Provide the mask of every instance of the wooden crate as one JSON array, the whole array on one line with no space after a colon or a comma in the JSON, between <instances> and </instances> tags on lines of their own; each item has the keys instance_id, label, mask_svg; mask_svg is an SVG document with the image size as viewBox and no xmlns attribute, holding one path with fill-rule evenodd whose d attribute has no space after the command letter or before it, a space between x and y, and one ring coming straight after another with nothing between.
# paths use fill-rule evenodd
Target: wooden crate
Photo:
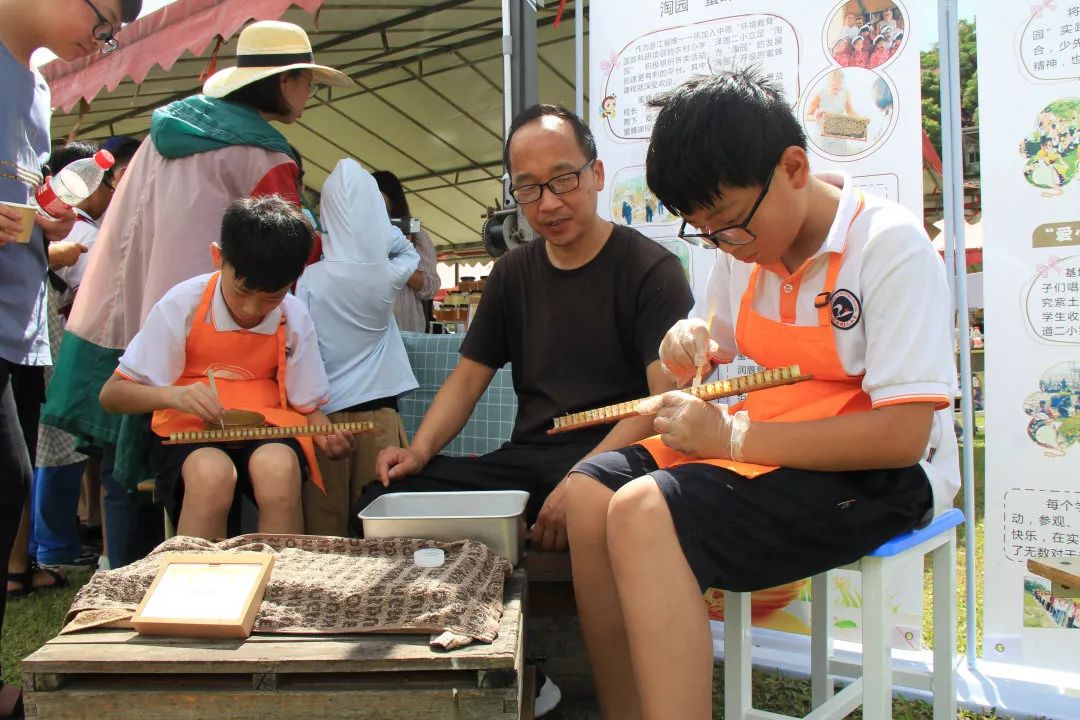
<instances>
[{"instance_id":1,"label":"wooden crate","mask_svg":"<svg viewBox=\"0 0 1080 720\"><path fill-rule=\"evenodd\" d=\"M22 668L26 716L34 719L161 720L255 718L259 720L303 719L413 720L532 719L532 680L524 664L525 573L520 570L507 580L498 638L490 645L477 643L445 654L428 649L428 635L257 635L243 641L145 637L128 630L104 629L56 637L23 661Z\"/></svg>"}]
</instances>

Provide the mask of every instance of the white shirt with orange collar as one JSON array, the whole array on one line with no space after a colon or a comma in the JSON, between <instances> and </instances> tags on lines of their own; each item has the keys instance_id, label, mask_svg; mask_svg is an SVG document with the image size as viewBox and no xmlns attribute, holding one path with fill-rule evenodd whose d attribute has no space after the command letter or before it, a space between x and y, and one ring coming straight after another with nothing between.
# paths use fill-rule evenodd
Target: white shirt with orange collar
<instances>
[{"instance_id":1,"label":"white shirt with orange collar","mask_svg":"<svg viewBox=\"0 0 1080 720\"><path fill-rule=\"evenodd\" d=\"M186 344L192 321L212 274L206 274L187 280L170 289L151 310L144 324L120 358L117 373L127 379L143 384L161 387L173 385L185 368ZM288 293L279 307L270 312L251 332L267 335L276 334L282 311L286 319L286 395L289 405L298 412L309 414L329 401L329 385L319 352L314 324L303 302ZM219 283L214 293L209 313L215 329L220 332L241 331L228 310Z\"/></svg>"},{"instance_id":2,"label":"white shirt with orange collar","mask_svg":"<svg viewBox=\"0 0 1080 720\"><path fill-rule=\"evenodd\" d=\"M934 402L938 408L922 464L933 490L935 516L950 508L960 485L958 450L954 429L953 406L957 379L949 315L951 304L944 264L918 220L906 208L878 196L857 192L850 177L841 173L817 173L816 177L841 189L840 206L824 243L795 273L779 275L771 265L760 273L752 308L770 319L798 325L816 325L819 319L814 299L822 292L829 253L844 252L834 298L843 293L846 317L833 325L837 351L846 373L863 377L862 386L875 408L910 402ZM740 304L754 266L718 251L706 288L706 301L698 304L692 315L705 319L711 306L715 308L711 332L723 357L732 358L738 353L734 332ZM860 195L865 205L856 218Z\"/></svg>"}]
</instances>

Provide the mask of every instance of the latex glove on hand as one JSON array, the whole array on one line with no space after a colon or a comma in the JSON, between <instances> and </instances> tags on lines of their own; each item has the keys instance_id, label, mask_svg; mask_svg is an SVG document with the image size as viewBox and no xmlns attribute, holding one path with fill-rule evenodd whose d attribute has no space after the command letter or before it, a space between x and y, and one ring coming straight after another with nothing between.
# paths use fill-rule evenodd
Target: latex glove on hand
<instances>
[{"instance_id":1,"label":"latex glove on hand","mask_svg":"<svg viewBox=\"0 0 1080 720\"><path fill-rule=\"evenodd\" d=\"M662 367L668 375L681 386L687 385L697 376L699 369L703 367L702 376L706 378L723 359L718 357L719 345L710 338L709 330L704 320L697 318L679 320L666 334L661 344L659 353Z\"/></svg>"},{"instance_id":2,"label":"latex glove on hand","mask_svg":"<svg viewBox=\"0 0 1080 720\"><path fill-rule=\"evenodd\" d=\"M665 445L683 454L704 459L741 459L742 442L749 425L748 415L743 410L731 416L727 407L704 401L684 392L674 391L642 401L637 408L639 414L656 414L653 426Z\"/></svg>"}]
</instances>

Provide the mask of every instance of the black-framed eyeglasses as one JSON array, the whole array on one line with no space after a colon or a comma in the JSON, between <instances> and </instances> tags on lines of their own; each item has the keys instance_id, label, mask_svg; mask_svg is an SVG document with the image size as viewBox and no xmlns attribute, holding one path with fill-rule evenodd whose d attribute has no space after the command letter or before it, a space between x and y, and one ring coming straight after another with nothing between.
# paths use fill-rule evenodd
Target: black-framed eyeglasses
<instances>
[{"instance_id":1,"label":"black-framed eyeglasses","mask_svg":"<svg viewBox=\"0 0 1080 720\"><path fill-rule=\"evenodd\" d=\"M563 174L555 177L545 183L526 185L510 189L510 194L518 204L530 204L540 199L545 188L557 195L568 193L578 188L580 184L580 175L595 162L595 158L588 160L579 170Z\"/></svg>"},{"instance_id":2,"label":"black-framed eyeglasses","mask_svg":"<svg viewBox=\"0 0 1080 720\"><path fill-rule=\"evenodd\" d=\"M742 246L752 242L758 238L748 227L758 209L767 195L776 166L774 165L767 177L762 190L748 214L743 222L706 233L686 233L688 223L684 220L677 236L692 243L712 248L718 248L721 243L732 246Z\"/></svg>"},{"instance_id":3,"label":"black-framed eyeglasses","mask_svg":"<svg viewBox=\"0 0 1080 720\"><path fill-rule=\"evenodd\" d=\"M114 36L115 31L113 24L104 17L96 7L91 0L84 0L88 6L92 9L96 16L98 21L93 30L93 37L102 43L100 54L106 55L119 49L120 45Z\"/></svg>"}]
</instances>

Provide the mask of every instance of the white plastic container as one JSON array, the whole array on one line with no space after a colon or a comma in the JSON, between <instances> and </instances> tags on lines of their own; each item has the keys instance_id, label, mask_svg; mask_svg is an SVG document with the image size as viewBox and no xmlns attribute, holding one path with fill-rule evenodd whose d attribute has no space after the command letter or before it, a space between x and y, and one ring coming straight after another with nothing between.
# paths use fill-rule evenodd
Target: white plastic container
<instances>
[{"instance_id":1,"label":"white plastic container","mask_svg":"<svg viewBox=\"0 0 1080 720\"><path fill-rule=\"evenodd\" d=\"M403 537L447 541L469 539L481 542L515 566L519 561L526 537L525 508L530 494L524 491L490 491L484 492L392 493L379 497L359 513L365 538Z\"/></svg>"}]
</instances>

